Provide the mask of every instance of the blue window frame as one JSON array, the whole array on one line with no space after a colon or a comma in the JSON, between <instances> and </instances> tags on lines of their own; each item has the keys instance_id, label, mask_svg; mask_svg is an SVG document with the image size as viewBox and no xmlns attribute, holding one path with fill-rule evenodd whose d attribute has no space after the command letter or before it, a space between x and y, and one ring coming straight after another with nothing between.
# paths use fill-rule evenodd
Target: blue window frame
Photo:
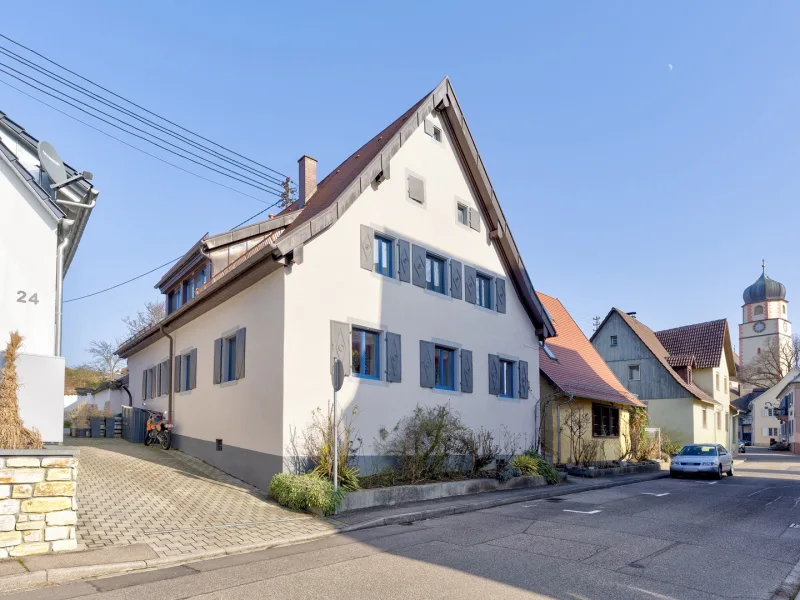
<instances>
[{"instance_id":1,"label":"blue window frame","mask_svg":"<svg viewBox=\"0 0 800 600\"><path fill-rule=\"evenodd\" d=\"M191 354L186 354L181 356L181 391L188 391L191 387L191 377L190 379L191 371Z\"/></svg>"},{"instance_id":2,"label":"blue window frame","mask_svg":"<svg viewBox=\"0 0 800 600\"><path fill-rule=\"evenodd\" d=\"M445 260L429 254L426 257L426 285L427 289L442 294L446 294L445 283Z\"/></svg>"},{"instance_id":3,"label":"blue window frame","mask_svg":"<svg viewBox=\"0 0 800 600\"><path fill-rule=\"evenodd\" d=\"M226 338L224 343L227 345L228 353L228 360L226 365L224 365L225 375L224 381L232 381L236 379L236 370L235 372L236 364L236 335Z\"/></svg>"},{"instance_id":4,"label":"blue window frame","mask_svg":"<svg viewBox=\"0 0 800 600\"><path fill-rule=\"evenodd\" d=\"M169 293L167 299L167 313L170 314L178 309L181 305L181 295L180 290L174 290Z\"/></svg>"},{"instance_id":5,"label":"blue window frame","mask_svg":"<svg viewBox=\"0 0 800 600\"><path fill-rule=\"evenodd\" d=\"M393 277L393 240L377 235L376 234L374 246L374 259L375 271L387 277Z\"/></svg>"},{"instance_id":6,"label":"blue window frame","mask_svg":"<svg viewBox=\"0 0 800 600\"><path fill-rule=\"evenodd\" d=\"M501 359L500 363L501 365L501 375L502 379L501 384L501 390L500 397L513 398L514 396L514 389L513 384L514 376L513 374L514 362Z\"/></svg>"},{"instance_id":7,"label":"blue window frame","mask_svg":"<svg viewBox=\"0 0 800 600\"><path fill-rule=\"evenodd\" d=\"M435 353L434 357L435 367L435 389L455 390L455 350L440 346L435 346Z\"/></svg>"},{"instance_id":8,"label":"blue window frame","mask_svg":"<svg viewBox=\"0 0 800 600\"><path fill-rule=\"evenodd\" d=\"M492 299L491 288L492 282L491 278L481 274L478 274L476 278L476 305L489 309L492 309Z\"/></svg>"},{"instance_id":9,"label":"blue window frame","mask_svg":"<svg viewBox=\"0 0 800 600\"><path fill-rule=\"evenodd\" d=\"M380 334L377 332L354 327L351 334L352 342L352 372L357 377L373 379L380 379L380 374L379 370L380 360L379 352L380 346Z\"/></svg>"},{"instance_id":10,"label":"blue window frame","mask_svg":"<svg viewBox=\"0 0 800 600\"><path fill-rule=\"evenodd\" d=\"M183 281L182 290L182 297L184 300L184 302L188 302L189 300L193 299L195 290L194 282L193 278Z\"/></svg>"}]
</instances>

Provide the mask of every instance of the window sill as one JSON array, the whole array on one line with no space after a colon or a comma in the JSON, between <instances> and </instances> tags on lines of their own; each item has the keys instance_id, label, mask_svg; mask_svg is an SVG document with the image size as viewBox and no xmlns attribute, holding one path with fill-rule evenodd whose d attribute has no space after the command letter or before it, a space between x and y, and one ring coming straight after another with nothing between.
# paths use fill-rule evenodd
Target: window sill
<instances>
[{"instance_id":1,"label":"window sill","mask_svg":"<svg viewBox=\"0 0 800 600\"><path fill-rule=\"evenodd\" d=\"M593 433L592 437L596 439L604 439L617 440L621 437L620 436L619 434L615 435L594 435Z\"/></svg>"},{"instance_id":2,"label":"window sill","mask_svg":"<svg viewBox=\"0 0 800 600\"><path fill-rule=\"evenodd\" d=\"M359 374L353 373L354 378L362 380L380 381L381 380L380 376L374 376Z\"/></svg>"}]
</instances>

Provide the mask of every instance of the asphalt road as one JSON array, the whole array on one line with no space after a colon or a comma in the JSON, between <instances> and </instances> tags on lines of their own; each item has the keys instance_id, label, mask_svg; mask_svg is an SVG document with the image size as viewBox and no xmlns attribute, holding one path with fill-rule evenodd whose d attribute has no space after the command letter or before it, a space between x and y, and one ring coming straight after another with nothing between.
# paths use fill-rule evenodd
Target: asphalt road
<instances>
[{"instance_id":1,"label":"asphalt road","mask_svg":"<svg viewBox=\"0 0 800 600\"><path fill-rule=\"evenodd\" d=\"M717 481L664 479L503 507L402 526L392 526L332 537L312 543L208 560L180 567L73 584L9 596L15 598L53 600L85 596L95 600L172 600L199 597L209 600L267 599L317 599L554 598L571 600L602 599L768 599L800 560L800 523L800 460L792 455L748 448L746 465L737 466L735 476Z\"/></svg>"}]
</instances>

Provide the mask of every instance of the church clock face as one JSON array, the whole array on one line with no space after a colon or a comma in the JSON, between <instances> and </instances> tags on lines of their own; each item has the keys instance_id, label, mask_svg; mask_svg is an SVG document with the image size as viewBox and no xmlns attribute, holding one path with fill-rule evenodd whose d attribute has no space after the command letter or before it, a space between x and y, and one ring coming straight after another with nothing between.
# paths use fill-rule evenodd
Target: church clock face
<instances>
[{"instance_id":1,"label":"church clock face","mask_svg":"<svg viewBox=\"0 0 800 600\"><path fill-rule=\"evenodd\" d=\"M764 331L766 329L766 325L761 320L753 325L753 329L756 333L760 333Z\"/></svg>"}]
</instances>

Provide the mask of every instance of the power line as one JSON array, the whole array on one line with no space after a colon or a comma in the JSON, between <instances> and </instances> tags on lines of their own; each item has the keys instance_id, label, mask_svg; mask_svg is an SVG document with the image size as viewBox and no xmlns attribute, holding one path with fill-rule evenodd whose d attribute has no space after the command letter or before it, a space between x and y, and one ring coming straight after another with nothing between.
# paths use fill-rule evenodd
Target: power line
<instances>
[{"instance_id":1,"label":"power line","mask_svg":"<svg viewBox=\"0 0 800 600\"><path fill-rule=\"evenodd\" d=\"M112 290L137 280L175 262L185 255L180 256L175 258L146 272L127 280L104 289L88 294L67 300L62 301L65 303L72 302L95 296ZM230 231L236 229L256 217L279 204L282 201L280 200L253 215L241 223L232 227Z\"/></svg>"},{"instance_id":2,"label":"power line","mask_svg":"<svg viewBox=\"0 0 800 600\"><path fill-rule=\"evenodd\" d=\"M232 187L203 176L146 151L134 145L72 115L48 103L1 79L1 83L38 102L65 116L66 116L100 133L148 156L166 164L198 178L229 190L262 203L267 203L262 199Z\"/></svg>"},{"instance_id":3,"label":"power line","mask_svg":"<svg viewBox=\"0 0 800 600\"><path fill-rule=\"evenodd\" d=\"M281 184L282 180L225 156L213 149L198 143L172 130L139 115L81 86L75 84L67 79L48 69L44 68L0 45L0 53L52 79L113 109L128 115L140 122L157 129L168 135L176 138L202 151L212 154L220 159L241 169L247 170L251 173L268 179L277 184ZM140 131L144 131L116 117L107 115ZM39 82L50 89L63 93L43 83ZM73 99L89 107L89 105L74 98ZM21 74L29 77L31 76L12 69Z\"/></svg>"},{"instance_id":4,"label":"power line","mask_svg":"<svg viewBox=\"0 0 800 600\"><path fill-rule=\"evenodd\" d=\"M120 95L69 69L34 50L18 42L7 36L0 33L1 37L37 56L65 71L127 103L180 129L190 134L230 153L268 170L284 178L289 178L286 174L282 173L234 151L182 126L164 117L159 115Z\"/></svg>"},{"instance_id":5,"label":"power line","mask_svg":"<svg viewBox=\"0 0 800 600\"><path fill-rule=\"evenodd\" d=\"M24 78L28 78L50 89L55 89L30 76L21 73L22 77L9 73L4 67L18 73L21 72L0 62L0 72L12 77L40 92L52 97L92 117L126 133L200 166L265 192L280 196L282 191L266 187L250 177L236 173L234 174L212 167L179 152L168 148L142 135L127 130L106 119L102 118L71 102L62 98L57 94L61 94L86 106L95 111L108 116L140 131L142 130L85 103L56 89L57 95L35 86ZM185 149L180 149L217 166L225 167ZM145 132L159 140L171 145L178 147L152 134Z\"/></svg>"}]
</instances>

